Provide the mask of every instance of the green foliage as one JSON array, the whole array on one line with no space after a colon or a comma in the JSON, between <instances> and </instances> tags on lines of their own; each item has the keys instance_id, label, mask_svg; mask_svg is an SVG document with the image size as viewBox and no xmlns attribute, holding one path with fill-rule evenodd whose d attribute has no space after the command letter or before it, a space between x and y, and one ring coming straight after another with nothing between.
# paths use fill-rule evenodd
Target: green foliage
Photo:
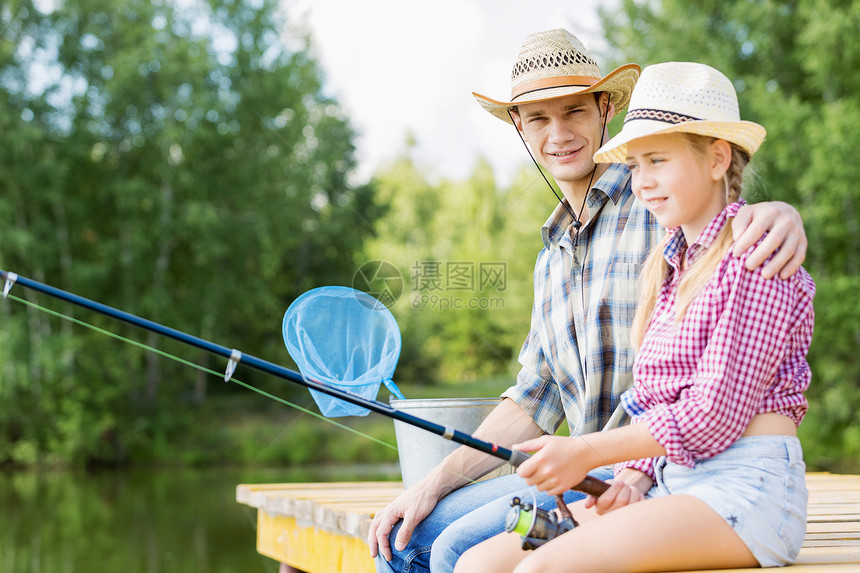
<instances>
[{"instance_id":1,"label":"green foliage","mask_svg":"<svg viewBox=\"0 0 860 573\"><path fill-rule=\"evenodd\" d=\"M406 154L379 172L368 186L349 183L355 165L352 128L336 102L322 94L323 78L306 41L288 47L281 41L283 16L274 0L166 2L69 0L43 13L29 0L12 0L0 10L0 267L277 362L289 363L278 329L285 307L303 291L325 284L347 284L362 263L386 260L400 271L404 289L393 308L404 338L396 377L407 395L495 395L515 379L517 354L529 327L534 259L541 246L539 229L557 203L539 174L529 164L510 186L499 186L487 162L479 161L467 181L431 181ZM714 65L736 81L743 116L767 126L768 138L754 162L759 181L747 196L789 202L802 210L810 243L806 265L817 282L817 326L810 359L814 374L809 415L801 430L811 467L860 468L859 408L860 306L853 300L860 284L860 218L851 151L860 140L858 81L860 0L716 1L699 2L626 0L602 20L616 61L696 60ZM240 460L251 463L295 464L342 460L392 461L391 451L364 438L343 439L343 431L286 411L257 411L258 396L236 401L238 389L142 350L9 301L0 312L0 463L108 463L167 460L195 464ZM59 310L218 371L225 366L217 359L74 308ZM288 399L307 399L305 391L240 368L242 380ZM372 417L355 422L367 433L393 443L391 421ZM60 304L13 287L13 294L53 308Z\"/></svg>"},{"instance_id":2,"label":"green foliage","mask_svg":"<svg viewBox=\"0 0 860 573\"><path fill-rule=\"evenodd\" d=\"M175 2L68 0L43 11L23 0L4 4L0 14L0 183L1 267L224 344L282 361L286 355L278 333L281 316L291 300L312 286L334 283L353 271L355 251L372 231L374 216L372 188L348 183L355 164L352 128L335 101L322 94L322 76L305 43L289 50L282 40L282 16L273 0L249 3L226 0ZM135 456L153 455L187 428L206 389L186 367L80 329L32 309L3 304L0 402L15 405L0 412L0 462L64 461L119 462ZM71 308L63 311L158 347L166 345L155 337ZM193 355L187 358L218 369L211 358Z\"/></svg>"},{"instance_id":3,"label":"green foliage","mask_svg":"<svg viewBox=\"0 0 860 573\"><path fill-rule=\"evenodd\" d=\"M690 3L674 0L640 2L625 0L619 12L604 11L602 21L619 60L635 61L643 65L669 60L702 61L721 70L736 83L743 117L764 124L769 136L753 160L765 198L793 203L802 213L810 245L805 266L816 280L816 327L809 359L814 378L808 396L811 408L801 430L808 462L814 467L856 470L860 465L860 435L857 431L860 396L855 389L860 381L860 306L855 299L860 283L860 196L857 191L854 151L860 141L860 84L855 70L860 58L860 0L808 0L780 1L727 0Z\"/></svg>"},{"instance_id":4,"label":"green foliage","mask_svg":"<svg viewBox=\"0 0 860 573\"><path fill-rule=\"evenodd\" d=\"M518 368L515 360L528 329L532 299L532 272L535 258L542 245L538 231L556 202L540 175L529 169L508 189L499 189L488 163L479 160L467 182L442 181L431 185L408 157L403 157L377 174L375 181L379 199L388 208L378 225L379 236L367 245L366 260L385 260L400 270L406 288L392 309L403 334L403 350L396 377L400 382L464 384L489 376L504 374L512 384Z\"/></svg>"}]
</instances>

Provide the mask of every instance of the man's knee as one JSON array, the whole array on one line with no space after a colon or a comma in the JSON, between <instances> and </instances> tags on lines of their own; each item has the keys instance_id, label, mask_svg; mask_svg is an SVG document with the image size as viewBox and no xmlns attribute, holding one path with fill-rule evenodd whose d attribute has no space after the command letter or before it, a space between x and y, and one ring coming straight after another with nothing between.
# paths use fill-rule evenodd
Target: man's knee
<instances>
[{"instance_id":1,"label":"man's knee","mask_svg":"<svg viewBox=\"0 0 860 573\"><path fill-rule=\"evenodd\" d=\"M387 562L380 553L375 559L376 573L429 573L430 569L429 560L430 548L429 543L424 542L420 529L422 524L418 525L406 547L399 551L394 548L394 541L403 521L399 521L394 527L389 535L392 560Z\"/></svg>"},{"instance_id":2,"label":"man's knee","mask_svg":"<svg viewBox=\"0 0 860 573\"><path fill-rule=\"evenodd\" d=\"M430 570L434 572L448 572L452 571L454 566L460 555L446 540L444 536L440 536L436 541L431 548L430 557Z\"/></svg>"},{"instance_id":3,"label":"man's knee","mask_svg":"<svg viewBox=\"0 0 860 573\"><path fill-rule=\"evenodd\" d=\"M456 564L462 555L475 545L499 533L504 530L504 519L509 507L509 498L504 496L462 517L443 530L432 545L430 557L431 570L435 573L449 573L453 571Z\"/></svg>"}]
</instances>

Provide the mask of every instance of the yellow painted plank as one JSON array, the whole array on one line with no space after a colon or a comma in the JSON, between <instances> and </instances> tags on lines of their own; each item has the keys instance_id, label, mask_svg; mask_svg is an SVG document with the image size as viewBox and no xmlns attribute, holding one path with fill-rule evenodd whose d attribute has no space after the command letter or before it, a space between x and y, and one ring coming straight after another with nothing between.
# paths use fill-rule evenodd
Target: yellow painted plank
<instances>
[{"instance_id":1,"label":"yellow painted plank","mask_svg":"<svg viewBox=\"0 0 860 573\"><path fill-rule=\"evenodd\" d=\"M355 537L335 534L309 525L299 525L294 518L281 515L272 515L259 509L258 514L258 527L257 550L260 554L310 573L375 573L375 568L365 541Z\"/></svg>"}]
</instances>

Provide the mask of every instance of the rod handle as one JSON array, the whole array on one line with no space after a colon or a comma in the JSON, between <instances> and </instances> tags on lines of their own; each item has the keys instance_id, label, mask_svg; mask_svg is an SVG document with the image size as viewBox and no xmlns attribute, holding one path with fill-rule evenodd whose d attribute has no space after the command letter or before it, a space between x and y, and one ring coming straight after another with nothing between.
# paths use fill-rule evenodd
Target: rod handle
<instances>
[{"instance_id":1,"label":"rod handle","mask_svg":"<svg viewBox=\"0 0 860 573\"><path fill-rule=\"evenodd\" d=\"M610 484L592 476L587 476L584 480L571 489L582 492L593 496L598 497L610 487Z\"/></svg>"},{"instance_id":2,"label":"rod handle","mask_svg":"<svg viewBox=\"0 0 860 573\"><path fill-rule=\"evenodd\" d=\"M511 450L511 455L508 461L512 466L517 467L530 458L532 456L528 453L520 450Z\"/></svg>"},{"instance_id":3,"label":"rod handle","mask_svg":"<svg viewBox=\"0 0 860 573\"><path fill-rule=\"evenodd\" d=\"M610 487L609 484L597 478L591 476L587 476L584 480L571 489L598 497ZM529 453L519 450L511 450L511 455L508 462L515 467L517 467L531 457Z\"/></svg>"}]
</instances>

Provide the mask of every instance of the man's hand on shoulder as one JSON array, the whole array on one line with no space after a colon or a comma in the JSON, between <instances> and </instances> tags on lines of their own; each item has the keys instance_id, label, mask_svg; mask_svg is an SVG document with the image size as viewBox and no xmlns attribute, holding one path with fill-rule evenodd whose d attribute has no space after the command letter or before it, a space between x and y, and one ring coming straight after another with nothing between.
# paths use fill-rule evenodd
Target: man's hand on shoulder
<instances>
[{"instance_id":1,"label":"man's hand on shoulder","mask_svg":"<svg viewBox=\"0 0 860 573\"><path fill-rule=\"evenodd\" d=\"M771 278L777 275L784 279L793 275L804 261L808 244L800 214L793 206L782 202L766 202L753 205L746 205L741 208L732 222L732 230L735 243L732 254L738 257L759 241L766 232L768 234L746 261L746 267L750 270L760 267L772 254L773 256L763 268L761 273L764 278Z\"/></svg>"}]
</instances>

